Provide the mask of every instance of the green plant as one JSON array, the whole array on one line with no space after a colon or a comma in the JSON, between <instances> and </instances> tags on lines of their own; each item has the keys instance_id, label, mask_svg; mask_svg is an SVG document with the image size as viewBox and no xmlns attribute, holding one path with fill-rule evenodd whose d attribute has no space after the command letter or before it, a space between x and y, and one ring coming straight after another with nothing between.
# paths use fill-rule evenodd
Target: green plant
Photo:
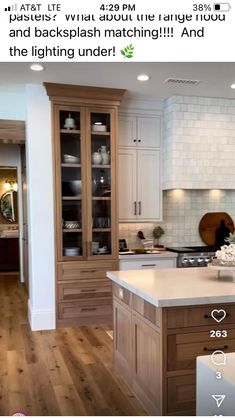
<instances>
[{"instance_id":1,"label":"green plant","mask_svg":"<svg viewBox=\"0 0 235 418\"><path fill-rule=\"evenodd\" d=\"M133 58L134 48L135 47L131 44L129 45L128 45L122 49L120 51L122 55L126 58Z\"/></svg>"},{"instance_id":2,"label":"green plant","mask_svg":"<svg viewBox=\"0 0 235 418\"><path fill-rule=\"evenodd\" d=\"M152 234L155 240L156 239L157 241L157 245L159 244L159 240L164 233L165 233L164 229L160 226L156 226L156 228L155 226L152 232Z\"/></svg>"},{"instance_id":3,"label":"green plant","mask_svg":"<svg viewBox=\"0 0 235 418\"><path fill-rule=\"evenodd\" d=\"M235 244L235 233L230 233L229 237L224 240L230 244Z\"/></svg>"}]
</instances>

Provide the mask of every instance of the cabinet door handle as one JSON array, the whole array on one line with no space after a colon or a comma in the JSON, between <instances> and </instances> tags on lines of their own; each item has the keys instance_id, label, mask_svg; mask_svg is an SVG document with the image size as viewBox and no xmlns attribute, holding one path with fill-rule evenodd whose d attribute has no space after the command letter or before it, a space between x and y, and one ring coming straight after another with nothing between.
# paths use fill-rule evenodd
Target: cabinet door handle
<instances>
[{"instance_id":1,"label":"cabinet door handle","mask_svg":"<svg viewBox=\"0 0 235 418\"><path fill-rule=\"evenodd\" d=\"M134 215L137 215L137 203L135 200L134 205Z\"/></svg>"},{"instance_id":2,"label":"cabinet door handle","mask_svg":"<svg viewBox=\"0 0 235 418\"><path fill-rule=\"evenodd\" d=\"M81 270L81 273L94 273L97 271L93 269L89 269L87 270Z\"/></svg>"},{"instance_id":3,"label":"cabinet door handle","mask_svg":"<svg viewBox=\"0 0 235 418\"><path fill-rule=\"evenodd\" d=\"M135 139L132 141L136 143L137 141L137 139Z\"/></svg>"},{"instance_id":4,"label":"cabinet door handle","mask_svg":"<svg viewBox=\"0 0 235 418\"><path fill-rule=\"evenodd\" d=\"M142 264L141 267L153 267L157 266L157 264Z\"/></svg>"},{"instance_id":5,"label":"cabinet door handle","mask_svg":"<svg viewBox=\"0 0 235 418\"><path fill-rule=\"evenodd\" d=\"M81 292L84 293L90 292L94 292L98 289L93 288L95 289L86 288L88 289L81 289Z\"/></svg>"},{"instance_id":6,"label":"cabinet door handle","mask_svg":"<svg viewBox=\"0 0 235 418\"><path fill-rule=\"evenodd\" d=\"M139 142L141 142L140 138L138 141Z\"/></svg>"},{"instance_id":7,"label":"cabinet door handle","mask_svg":"<svg viewBox=\"0 0 235 418\"><path fill-rule=\"evenodd\" d=\"M205 348L202 350L210 352L218 351L216 350L222 351L226 349L228 349L228 345L224 345L223 347L217 347L211 348L203 347Z\"/></svg>"},{"instance_id":8,"label":"cabinet door handle","mask_svg":"<svg viewBox=\"0 0 235 418\"><path fill-rule=\"evenodd\" d=\"M141 215L141 208L142 210L141 205L141 201L139 201L139 215Z\"/></svg>"}]
</instances>

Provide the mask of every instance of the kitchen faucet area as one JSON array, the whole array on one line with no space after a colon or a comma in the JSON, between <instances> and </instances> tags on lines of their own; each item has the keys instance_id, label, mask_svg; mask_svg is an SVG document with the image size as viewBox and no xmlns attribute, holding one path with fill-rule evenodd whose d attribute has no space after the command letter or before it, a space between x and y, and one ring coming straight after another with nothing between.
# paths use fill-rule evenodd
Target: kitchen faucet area
<instances>
[{"instance_id":1,"label":"kitchen faucet area","mask_svg":"<svg viewBox=\"0 0 235 418\"><path fill-rule=\"evenodd\" d=\"M234 374L235 334L235 98L231 84L235 82L235 63L155 62L130 62L91 62L66 63L45 62L42 71L33 72L28 62L0 63L0 355L0 415L5 416L20 412L24 415L47 416L137 416L141 415L160 416L232 415L235 410Z\"/></svg>"}]
</instances>

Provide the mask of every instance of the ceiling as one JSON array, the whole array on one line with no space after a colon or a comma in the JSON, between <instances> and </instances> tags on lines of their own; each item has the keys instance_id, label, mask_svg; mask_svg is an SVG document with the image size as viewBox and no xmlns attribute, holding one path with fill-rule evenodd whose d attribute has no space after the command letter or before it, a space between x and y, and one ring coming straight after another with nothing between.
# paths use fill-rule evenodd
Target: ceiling
<instances>
[{"instance_id":1,"label":"ceiling","mask_svg":"<svg viewBox=\"0 0 235 418\"><path fill-rule=\"evenodd\" d=\"M99 62L85 63L43 63L45 70L41 72L34 72L29 69L30 63L0 63L0 87L9 84L41 83L44 81L50 82L89 85L105 87L123 88L128 90L127 96L136 96L164 98L174 95L188 95L212 97L235 98L235 90L230 89L230 85L235 82L235 63L176 63L172 62L166 63L138 63L134 62L122 63L103 63ZM195 86L183 85L167 85L163 83L166 78L181 78L201 80L199 84ZM147 82L140 82L135 78L142 73L146 73L152 78Z\"/></svg>"}]
</instances>

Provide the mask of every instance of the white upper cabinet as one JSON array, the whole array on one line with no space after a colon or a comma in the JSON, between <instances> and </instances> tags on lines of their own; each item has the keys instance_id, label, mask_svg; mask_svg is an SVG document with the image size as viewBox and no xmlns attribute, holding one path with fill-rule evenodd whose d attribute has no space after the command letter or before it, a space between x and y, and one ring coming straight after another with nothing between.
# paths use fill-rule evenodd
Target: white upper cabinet
<instances>
[{"instance_id":1,"label":"white upper cabinet","mask_svg":"<svg viewBox=\"0 0 235 418\"><path fill-rule=\"evenodd\" d=\"M137 213L137 201L136 197L137 185L137 157L136 150L120 148L118 156L118 164L119 182L118 180L119 188L119 219L126 220L135 220Z\"/></svg>"},{"instance_id":2,"label":"white upper cabinet","mask_svg":"<svg viewBox=\"0 0 235 418\"><path fill-rule=\"evenodd\" d=\"M139 148L159 148L161 143L161 121L160 117L156 116L147 116L125 115L120 115L119 120L119 146L126 147L135 146Z\"/></svg>"},{"instance_id":3,"label":"white upper cabinet","mask_svg":"<svg viewBox=\"0 0 235 418\"><path fill-rule=\"evenodd\" d=\"M161 153L160 149L161 143L161 117L157 115L149 114L143 111L142 113L134 114L129 113L119 115L119 122L118 158L119 174L119 220L122 222L153 222L161 220L162 212L161 166Z\"/></svg>"},{"instance_id":4,"label":"white upper cabinet","mask_svg":"<svg viewBox=\"0 0 235 418\"><path fill-rule=\"evenodd\" d=\"M119 170L119 221L156 221L161 219L161 203L160 172L160 150L151 150L119 148L118 164Z\"/></svg>"},{"instance_id":5,"label":"white upper cabinet","mask_svg":"<svg viewBox=\"0 0 235 418\"><path fill-rule=\"evenodd\" d=\"M158 150L138 150L138 159L137 163L138 171L138 188L137 192L138 202L138 217L145 220L159 220L161 216L161 202L160 179L160 156Z\"/></svg>"},{"instance_id":6,"label":"white upper cabinet","mask_svg":"<svg viewBox=\"0 0 235 418\"><path fill-rule=\"evenodd\" d=\"M137 138L137 132L136 117L134 116L130 116L123 115L119 116L119 136L118 145L121 146L132 146L136 144Z\"/></svg>"}]
</instances>

